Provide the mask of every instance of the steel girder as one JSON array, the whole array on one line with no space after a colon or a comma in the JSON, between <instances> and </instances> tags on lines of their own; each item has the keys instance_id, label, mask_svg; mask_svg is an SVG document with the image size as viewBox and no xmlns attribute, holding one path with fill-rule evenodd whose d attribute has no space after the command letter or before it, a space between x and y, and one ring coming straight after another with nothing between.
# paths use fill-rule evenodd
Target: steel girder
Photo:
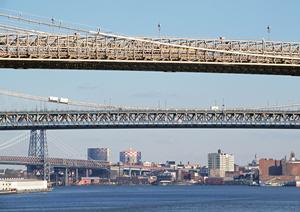
<instances>
[{"instance_id":1,"label":"steel girder","mask_svg":"<svg viewBox=\"0 0 300 212\"><path fill-rule=\"evenodd\" d=\"M48 162L51 167L57 167L78 168L106 168L110 166L109 162L100 161L88 160L65 159L60 158L48 158L47 162ZM38 157L33 157L13 156L0 156L0 164L17 165L27 165L42 166L43 164L43 160Z\"/></svg>"},{"instance_id":2,"label":"steel girder","mask_svg":"<svg viewBox=\"0 0 300 212\"><path fill-rule=\"evenodd\" d=\"M97 128L274 128L288 128L292 129L296 128L300 128L300 111L277 111L255 110L170 110L123 110L104 111L64 111L30 112L0 112L0 130L16 130L39 129L74 129Z\"/></svg>"},{"instance_id":3,"label":"steel girder","mask_svg":"<svg viewBox=\"0 0 300 212\"><path fill-rule=\"evenodd\" d=\"M228 40L182 39L157 39L129 37L112 35L94 34L83 36L79 34L67 35L38 34L0 33L0 68L36 68L59 69L90 69L113 70L138 70L161 71L209 72L230 73L280 74L285 75L300 75L300 44L289 42L251 41Z\"/></svg>"},{"instance_id":4,"label":"steel girder","mask_svg":"<svg viewBox=\"0 0 300 212\"><path fill-rule=\"evenodd\" d=\"M182 61L201 62L239 62L243 63L247 62L258 63L278 63L299 64L300 54L300 43L286 42L234 40L226 40L186 39L158 39L142 38L107 35L94 35L80 36L80 34L70 35L30 34L17 34L19 33L6 34L0 33L0 42L1 58L7 58L59 59L84 59L88 60L95 59L118 60Z\"/></svg>"},{"instance_id":5,"label":"steel girder","mask_svg":"<svg viewBox=\"0 0 300 212\"><path fill-rule=\"evenodd\" d=\"M288 75L295 75L300 76L300 43L292 42L257 40L227 40L222 37L215 39L158 38L124 36L113 33L103 32L99 28L95 31L51 18L38 18L10 11L0 12L0 68L80 69L158 71L207 72L231 73L269 74Z\"/></svg>"}]
</instances>

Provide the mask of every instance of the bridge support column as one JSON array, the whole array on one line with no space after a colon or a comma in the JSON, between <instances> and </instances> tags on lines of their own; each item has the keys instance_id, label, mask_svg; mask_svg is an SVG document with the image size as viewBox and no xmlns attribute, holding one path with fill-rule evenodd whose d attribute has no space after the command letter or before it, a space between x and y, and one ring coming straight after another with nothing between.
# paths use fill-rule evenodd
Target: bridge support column
<instances>
[{"instance_id":1,"label":"bridge support column","mask_svg":"<svg viewBox=\"0 0 300 212\"><path fill-rule=\"evenodd\" d=\"M76 184L79 180L78 167L77 169L76 167L75 172L75 178Z\"/></svg>"},{"instance_id":2,"label":"bridge support column","mask_svg":"<svg viewBox=\"0 0 300 212\"><path fill-rule=\"evenodd\" d=\"M37 171L42 174L43 178L43 180L48 180L46 181L50 182L50 166L48 162L48 147L47 143L46 130L42 129L40 130L31 130L30 137L29 147L28 152L28 156L33 157L38 157L43 163L43 167Z\"/></svg>"},{"instance_id":3,"label":"bridge support column","mask_svg":"<svg viewBox=\"0 0 300 212\"><path fill-rule=\"evenodd\" d=\"M68 186L69 183L68 180L69 182L68 177L69 179L68 172L68 168L66 168L65 171L65 186Z\"/></svg>"}]
</instances>

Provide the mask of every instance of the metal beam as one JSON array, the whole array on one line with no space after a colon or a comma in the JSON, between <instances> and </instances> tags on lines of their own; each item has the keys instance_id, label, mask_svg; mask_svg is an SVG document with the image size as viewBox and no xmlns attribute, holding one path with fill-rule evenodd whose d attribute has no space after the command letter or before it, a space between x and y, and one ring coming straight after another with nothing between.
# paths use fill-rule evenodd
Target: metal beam
<instances>
[{"instance_id":1,"label":"metal beam","mask_svg":"<svg viewBox=\"0 0 300 212\"><path fill-rule=\"evenodd\" d=\"M106 168L110 166L109 162L102 161L88 160L69 159L57 158L48 158L49 165L52 167L57 167L66 168L64 167L73 168ZM43 162L40 158L36 157L16 156L0 156L0 164L13 165L25 165L42 166Z\"/></svg>"},{"instance_id":2,"label":"metal beam","mask_svg":"<svg viewBox=\"0 0 300 212\"><path fill-rule=\"evenodd\" d=\"M253 128L276 129L300 129L300 111L260 110L125 110L121 110L103 111L67 111L13 112L0 112L0 130L18 130L41 129L105 129L144 128Z\"/></svg>"},{"instance_id":3,"label":"metal beam","mask_svg":"<svg viewBox=\"0 0 300 212\"><path fill-rule=\"evenodd\" d=\"M182 72L205 73L221 73L244 74L253 74L276 75L281 75L300 76L300 65L283 64L243 63L209 62L184 62L186 61L179 62L173 61L169 62L161 61L129 61L111 60L113 61L105 60L80 60L58 59L24 59L0 58L0 68L25 69L62 69L71 70L69 69L78 70L106 70L129 71L173 72Z\"/></svg>"},{"instance_id":4,"label":"metal beam","mask_svg":"<svg viewBox=\"0 0 300 212\"><path fill-rule=\"evenodd\" d=\"M161 39L130 37L103 33L93 33L83 36L78 33L70 35L60 35L36 33L0 33L0 68L7 68L26 69L30 68L43 69L82 69L105 70L161 71L174 72L207 72L226 73L259 74L291 75L296 76L300 76L300 44L291 42L252 41L213 39L209 40L201 39L183 39L167 38Z\"/></svg>"}]
</instances>

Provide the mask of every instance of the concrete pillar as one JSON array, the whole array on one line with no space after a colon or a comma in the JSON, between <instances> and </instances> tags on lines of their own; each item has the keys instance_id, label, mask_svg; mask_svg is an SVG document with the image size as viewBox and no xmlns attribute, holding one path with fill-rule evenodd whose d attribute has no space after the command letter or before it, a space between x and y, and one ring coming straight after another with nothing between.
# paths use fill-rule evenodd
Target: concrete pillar
<instances>
[{"instance_id":1,"label":"concrete pillar","mask_svg":"<svg viewBox=\"0 0 300 212\"><path fill-rule=\"evenodd\" d=\"M130 167L129 169L129 176L131 179L132 175L132 171Z\"/></svg>"},{"instance_id":2,"label":"concrete pillar","mask_svg":"<svg viewBox=\"0 0 300 212\"><path fill-rule=\"evenodd\" d=\"M89 169L86 169L86 177L89 177Z\"/></svg>"},{"instance_id":3,"label":"concrete pillar","mask_svg":"<svg viewBox=\"0 0 300 212\"><path fill-rule=\"evenodd\" d=\"M58 173L55 172L55 185L58 186L59 185L58 180Z\"/></svg>"},{"instance_id":4,"label":"concrete pillar","mask_svg":"<svg viewBox=\"0 0 300 212\"><path fill-rule=\"evenodd\" d=\"M76 168L75 171L75 179L77 183L79 180L78 168Z\"/></svg>"},{"instance_id":5,"label":"concrete pillar","mask_svg":"<svg viewBox=\"0 0 300 212\"><path fill-rule=\"evenodd\" d=\"M65 168L65 186L67 186L69 184L68 179L68 168Z\"/></svg>"}]
</instances>

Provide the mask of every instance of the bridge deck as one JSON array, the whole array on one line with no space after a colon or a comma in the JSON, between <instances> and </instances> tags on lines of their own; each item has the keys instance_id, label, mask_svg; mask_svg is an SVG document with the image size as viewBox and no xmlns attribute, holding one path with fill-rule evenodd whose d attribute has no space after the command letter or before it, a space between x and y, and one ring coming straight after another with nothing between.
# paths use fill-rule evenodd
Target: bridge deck
<instances>
[{"instance_id":1,"label":"bridge deck","mask_svg":"<svg viewBox=\"0 0 300 212\"><path fill-rule=\"evenodd\" d=\"M54 21L34 19L25 15L22 15L12 12L0 12L0 68L8 68L69 69L121 70L161 71L176 72L205 72L261 74L300 75L300 42L295 42L256 40L225 40L224 38L212 39L162 38L136 37L90 30L62 24ZM42 31L34 30L42 26Z\"/></svg>"},{"instance_id":2,"label":"bridge deck","mask_svg":"<svg viewBox=\"0 0 300 212\"><path fill-rule=\"evenodd\" d=\"M277 129L300 129L300 111L281 111L249 110L123 110L102 111L51 111L29 112L0 112L0 130L17 130L40 129L83 129L104 128L108 129L113 128L175 128L254 128Z\"/></svg>"},{"instance_id":3,"label":"bridge deck","mask_svg":"<svg viewBox=\"0 0 300 212\"><path fill-rule=\"evenodd\" d=\"M93 169L102 168L106 168L110 166L109 162L105 162L90 160L81 160L71 159L53 158L49 158L48 157L47 162L51 167L57 167L66 168L64 167L71 168L95 168ZM15 165L39 165L41 166L45 163L39 158L34 157L18 156L0 156L0 164Z\"/></svg>"}]
</instances>

